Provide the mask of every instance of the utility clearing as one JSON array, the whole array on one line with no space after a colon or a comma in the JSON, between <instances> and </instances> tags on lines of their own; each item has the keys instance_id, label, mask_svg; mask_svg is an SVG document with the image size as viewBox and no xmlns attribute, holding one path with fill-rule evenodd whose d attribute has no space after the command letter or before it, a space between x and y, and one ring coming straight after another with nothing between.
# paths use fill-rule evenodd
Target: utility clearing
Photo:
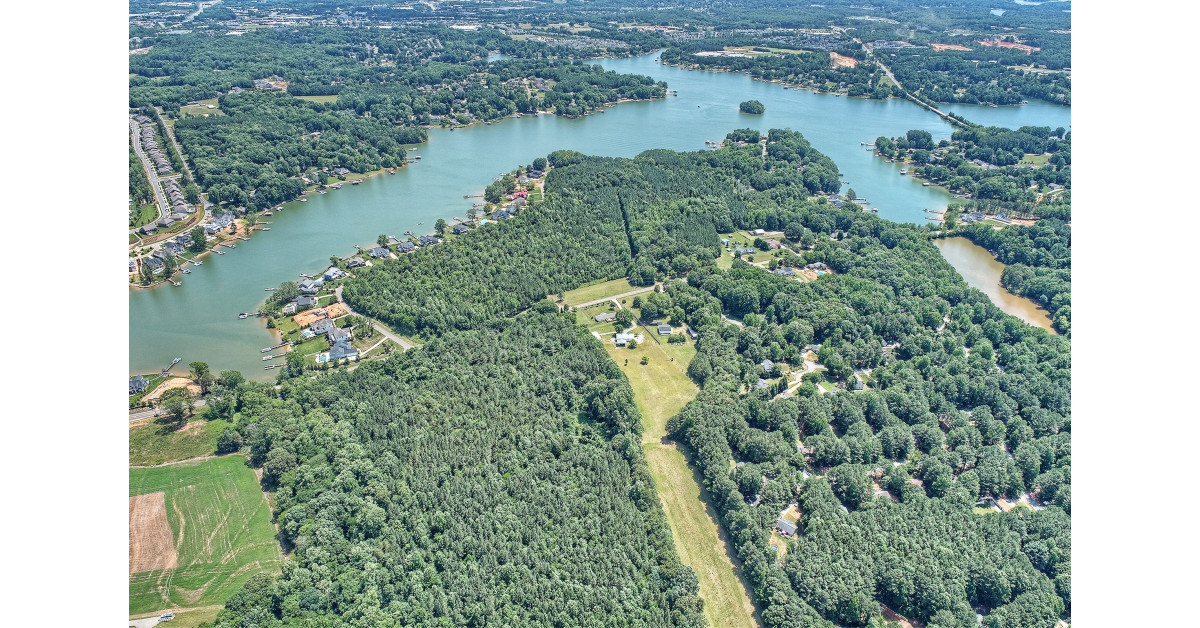
<instances>
[{"instance_id":1,"label":"utility clearing","mask_svg":"<svg viewBox=\"0 0 1200 628\"><path fill-rule=\"evenodd\" d=\"M711 625L723 627L758 627L756 613L731 545L719 525L717 512L708 505L698 471L693 471L682 451L666 437L666 422L698 394L699 390L686 374L687 367L696 352L694 344L672 345L648 337L636 349L616 347L609 338L604 341L605 349L629 379L644 425L642 445L681 560L696 572L705 613ZM650 360L644 365L639 363L644 355Z\"/></svg>"}]
</instances>

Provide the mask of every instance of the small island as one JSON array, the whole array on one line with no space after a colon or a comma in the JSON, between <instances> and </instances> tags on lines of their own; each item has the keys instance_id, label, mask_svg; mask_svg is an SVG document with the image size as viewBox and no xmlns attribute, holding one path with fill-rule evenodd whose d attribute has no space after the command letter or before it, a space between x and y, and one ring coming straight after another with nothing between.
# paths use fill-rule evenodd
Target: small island
<instances>
[{"instance_id":1,"label":"small island","mask_svg":"<svg viewBox=\"0 0 1200 628\"><path fill-rule=\"evenodd\" d=\"M760 101L754 100L740 102L739 109L742 113L749 114L760 115L765 112L765 107Z\"/></svg>"}]
</instances>

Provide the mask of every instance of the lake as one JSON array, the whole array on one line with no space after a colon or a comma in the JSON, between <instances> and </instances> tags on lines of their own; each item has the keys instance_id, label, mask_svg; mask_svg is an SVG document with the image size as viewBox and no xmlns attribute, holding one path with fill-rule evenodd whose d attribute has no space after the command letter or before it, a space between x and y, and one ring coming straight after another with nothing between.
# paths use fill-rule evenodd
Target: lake
<instances>
[{"instance_id":1,"label":"lake","mask_svg":"<svg viewBox=\"0 0 1200 628\"><path fill-rule=\"evenodd\" d=\"M964 237L951 237L932 240L945 258L960 274L969 285L985 293L993 303L1003 311L1028 323L1048 330L1056 334L1049 313L1029 299L1015 295L1001 286L1001 278L1005 265L995 259L989 251Z\"/></svg>"},{"instance_id":2,"label":"lake","mask_svg":"<svg viewBox=\"0 0 1200 628\"><path fill-rule=\"evenodd\" d=\"M913 128L930 131L936 141L948 137L953 129L936 115L904 100L876 101L813 93L755 80L737 73L688 71L656 63L657 54L625 59L603 59L596 62L616 72L644 74L666 82L677 94L655 102L623 103L578 120L551 116L526 116L458 130L431 129L428 142L412 153L423 157L395 174L385 174L358 185L292 202L271 218L270 232L260 232L221 256L211 255L180 280L183 285L129 291L130 373L156 372L178 355L184 364L196 360L208 362L214 371L233 368L256 380L272 380L274 373L263 370L259 349L276 343L261 320L237 320L237 313L255 310L267 294L263 289L327 268L330 255L350 255L355 244L371 245L379 234L430 233L437 218L464 217L474 200L462 196L479 194L497 176L558 149L573 149L589 154L630 158L647 149L704 150L706 139L719 140L735 128L789 128L800 131L819 150L831 157L860 198L868 199L884 218L901 222L926 222L923 208L943 209L951 197L939 188L923 186L898 172L901 166L877 158L859 142L873 142L878 135L898 136ZM990 124L1069 126L1070 108L1032 103L1024 107L980 108ZM767 111L758 117L739 113L738 102L750 99L762 101Z\"/></svg>"}]
</instances>

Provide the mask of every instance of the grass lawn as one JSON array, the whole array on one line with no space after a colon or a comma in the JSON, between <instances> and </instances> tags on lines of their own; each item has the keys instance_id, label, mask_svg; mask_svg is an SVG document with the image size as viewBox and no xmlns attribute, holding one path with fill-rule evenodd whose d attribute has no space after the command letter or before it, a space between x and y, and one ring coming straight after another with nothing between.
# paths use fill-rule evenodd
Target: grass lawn
<instances>
[{"instance_id":1,"label":"grass lawn","mask_svg":"<svg viewBox=\"0 0 1200 628\"><path fill-rule=\"evenodd\" d=\"M296 96L296 98L312 102L323 103L331 103L336 102L338 95L326 95L304 96Z\"/></svg>"},{"instance_id":2,"label":"grass lawn","mask_svg":"<svg viewBox=\"0 0 1200 628\"><path fill-rule=\"evenodd\" d=\"M166 514L177 553L177 568L131 574L129 578L129 613L133 615L168 608L185 608L223 604L252 575L261 571L278 572L283 559L268 505L253 471L242 456L233 455L198 462L129 471L129 496L165 492Z\"/></svg>"},{"instance_id":3,"label":"grass lawn","mask_svg":"<svg viewBox=\"0 0 1200 628\"><path fill-rule=\"evenodd\" d=\"M683 562L696 572L707 618L712 626L755 626L754 609L745 583L740 580L732 558L732 548L718 524L718 514L707 503L698 472L689 465L685 456L674 444L665 444L661 441L666 434L666 422L700 391L686 375L687 365L695 354L694 345L661 345L648 338L635 349L620 348L609 342L604 343L605 349L630 380L644 424L643 446L655 485L673 533L676 548ZM649 358L648 365L639 364L643 355Z\"/></svg>"},{"instance_id":4,"label":"grass lawn","mask_svg":"<svg viewBox=\"0 0 1200 628\"><path fill-rule=\"evenodd\" d=\"M611 281L597 282L589 284L563 294L565 305L575 305L617 295L637 289L629 283L625 277Z\"/></svg>"},{"instance_id":5,"label":"grass lawn","mask_svg":"<svg viewBox=\"0 0 1200 628\"><path fill-rule=\"evenodd\" d=\"M220 612L225 607L222 605L215 605L207 607L180 612L176 612L175 617L168 625L172 628L197 628L202 625L212 623Z\"/></svg>"},{"instance_id":6,"label":"grass lawn","mask_svg":"<svg viewBox=\"0 0 1200 628\"><path fill-rule=\"evenodd\" d=\"M1036 166L1040 166L1046 164L1052 156L1049 154L1026 154L1017 164L1030 164Z\"/></svg>"},{"instance_id":7,"label":"grass lawn","mask_svg":"<svg viewBox=\"0 0 1200 628\"><path fill-rule=\"evenodd\" d=\"M130 223L130 229L137 228L154 221L158 217L156 205L153 202L139 207L133 213L133 217Z\"/></svg>"},{"instance_id":8,"label":"grass lawn","mask_svg":"<svg viewBox=\"0 0 1200 628\"><path fill-rule=\"evenodd\" d=\"M216 449L217 438L223 430L231 425L230 421L222 420L207 421L193 416L189 423L177 430L173 424L156 421L146 421L129 427L129 465L148 466L213 454Z\"/></svg>"},{"instance_id":9,"label":"grass lawn","mask_svg":"<svg viewBox=\"0 0 1200 628\"><path fill-rule=\"evenodd\" d=\"M196 116L203 116L207 114L214 115L226 115L218 108L209 109L208 104L217 107L219 99L213 98L211 99L196 101L201 104L193 105L188 105L180 107L179 112L181 116L187 115Z\"/></svg>"}]
</instances>

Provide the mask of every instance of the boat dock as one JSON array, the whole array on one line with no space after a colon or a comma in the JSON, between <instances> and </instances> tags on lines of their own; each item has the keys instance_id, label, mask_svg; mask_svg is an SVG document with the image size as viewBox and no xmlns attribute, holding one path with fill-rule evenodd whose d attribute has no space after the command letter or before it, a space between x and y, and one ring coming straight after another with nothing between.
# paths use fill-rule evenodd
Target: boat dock
<instances>
[{"instance_id":1,"label":"boat dock","mask_svg":"<svg viewBox=\"0 0 1200 628\"><path fill-rule=\"evenodd\" d=\"M267 347L260 350L261 353L266 353L273 350L291 345L290 341L285 341L281 343L271 347Z\"/></svg>"}]
</instances>

